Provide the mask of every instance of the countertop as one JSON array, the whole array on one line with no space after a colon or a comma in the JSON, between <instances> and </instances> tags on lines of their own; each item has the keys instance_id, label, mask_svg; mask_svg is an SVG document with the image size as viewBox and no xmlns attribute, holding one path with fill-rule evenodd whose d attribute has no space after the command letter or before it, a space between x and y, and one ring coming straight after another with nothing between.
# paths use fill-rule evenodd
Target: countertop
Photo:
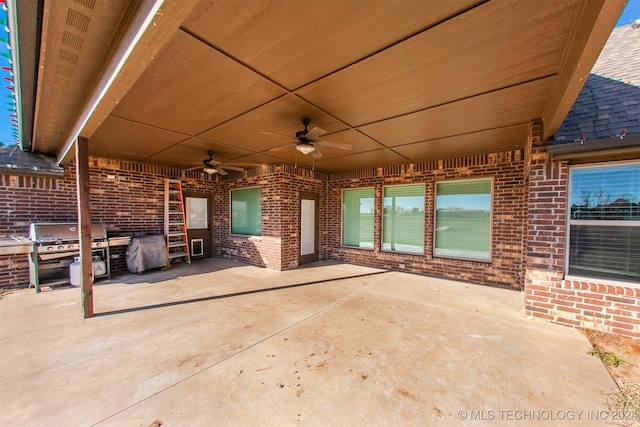
<instances>
[{"instance_id":1,"label":"countertop","mask_svg":"<svg viewBox=\"0 0 640 427\"><path fill-rule=\"evenodd\" d=\"M33 242L26 237L18 236L12 236L10 237L6 237L0 238L0 255L6 255L27 253L31 253L33 250Z\"/></svg>"}]
</instances>

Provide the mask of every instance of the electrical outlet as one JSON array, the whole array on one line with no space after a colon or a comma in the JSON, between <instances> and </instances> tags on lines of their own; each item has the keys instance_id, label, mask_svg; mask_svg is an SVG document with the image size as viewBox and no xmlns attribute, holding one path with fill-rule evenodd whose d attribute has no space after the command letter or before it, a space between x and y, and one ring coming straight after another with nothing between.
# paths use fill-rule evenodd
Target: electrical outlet
<instances>
[{"instance_id":1,"label":"electrical outlet","mask_svg":"<svg viewBox=\"0 0 640 427\"><path fill-rule=\"evenodd\" d=\"M399 264L399 268L401 269L405 269L405 264Z\"/></svg>"}]
</instances>

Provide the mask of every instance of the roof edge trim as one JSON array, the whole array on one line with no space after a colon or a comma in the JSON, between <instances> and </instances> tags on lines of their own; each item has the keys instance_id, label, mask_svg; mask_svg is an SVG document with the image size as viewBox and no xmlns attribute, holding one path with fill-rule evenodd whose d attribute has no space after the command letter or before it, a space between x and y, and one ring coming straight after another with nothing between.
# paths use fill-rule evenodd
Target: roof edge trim
<instances>
[{"instance_id":1,"label":"roof edge trim","mask_svg":"<svg viewBox=\"0 0 640 427\"><path fill-rule=\"evenodd\" d=\"M640 153L640 135L632 135L621 139L615 137L582 142L562 143L549 145L547 149L548 154L552 156L554 160L567 160L582 159L597 156L616 155L629 154L637 157Z\"/></svg>"},{"instance_id":2,"label":"roof edge trim","mask_svg":"<svg viewBox=\"0 0 640 427\"><path fill-rule=\"evenodd\" d=\"M147 0L142 2L136 11L131 24L126 30L124 35L114 55L109 59L105 70L80 114L70 131L66 136L64 140L64 144L57 156L57 160L60 164L70 161L74 154L72 148L81 131L108 90L120 71L136 45L154 18L165 0Z\"/></svg>"}]
</instances>

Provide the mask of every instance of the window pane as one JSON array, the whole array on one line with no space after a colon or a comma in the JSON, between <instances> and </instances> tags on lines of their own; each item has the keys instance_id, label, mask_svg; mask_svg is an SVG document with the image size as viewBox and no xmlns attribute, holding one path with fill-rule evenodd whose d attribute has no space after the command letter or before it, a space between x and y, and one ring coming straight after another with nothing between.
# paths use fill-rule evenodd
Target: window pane
<instances>
[{"instance_id":1,"label":"window pane","mask_svg":"<svg viewBox=\"0 0 640 427\"><path fill-rule=\"evenodd\" d=\"M424 224L425 220L424 207L424 185L408 185L402 186L385 187L383 203L384 210L383 223L383 239L382 250L393 251L424 254Z\"/></svg>"},{"instance_id":2,"label":"window pane","mask_svg":"<svg viewBox=\"0 0 640 427\"><path fill-rule=\"evenodd\" d=\"M346 189L343 191L342 224L342 245L362 248L373 249L374 223L374 188L365 188L363 189Z\"/></svg>"},{"instance_id":3,"label":"window pane","mask_svg":"<svg viewBox=\"0 0 640 427\"><path fill-rule=\"evenodd\" d=\"M571 177L571 220L640 220L640 164L630 165L601 167L577 169L572 170Z\"/></svg>"},{"instance_id":4,"label":"window pane","mask_svg":"<svg viewBox=\"0 0 640 427\"><path fill-rule=\"evenodd\" d=\"M231 234L237 234L261 236L261 188L248 188L250 189L234 190L231 191Z\"/></svg>"},{"instance_id":5,"label":"window pane","mask_svg":"<svg viewBox=\"0 0 640 427\"><path fill-rule=\"evenodd\" d=\"M303 199L301 201L301 218L300 255L307 255L315 253L315 200Z\"/></svg>"},{"instance_id":6,"label":"window pane","mask_svg":"<svg viewBox=\"0 0 640 427\"><path fill-rule=\"evenodd\" d=\"M491 234L491 179L449 182L441 182L436 184L436 217L435 246L434 255L439 256L483 260L490 260Z\"/></svg>"},{"instance_id":7,"label":"window pane","mask_svg":"<svg viewBox=\"0 0 640 427\"><path fill-rule=\"evenodd\" d=\"M568 274L615 280L640 281L640 163L628 164L571 168L569 195L570 200Z\"/></svg>"},{"instance_id":8,"label":"window pane","mask_svg":"<svg viewBox=\"0 0 640 427\"><path fill-rule=\"evenodd\" d=\"M624 226L607 226L573 225L570 229L570 253L569 274L611 279L640 281L640 227Z\"/></svg>"},{"instance_id":9,"label":"window pane","mask_svg":"<svg viewBox=\"0 0 640 427\"><path fill-rule=\"evenodd\" d=\"M186 225L187 229L208 229L208 198L202 198L186 197Z\"/></svg>"}]
</instances>

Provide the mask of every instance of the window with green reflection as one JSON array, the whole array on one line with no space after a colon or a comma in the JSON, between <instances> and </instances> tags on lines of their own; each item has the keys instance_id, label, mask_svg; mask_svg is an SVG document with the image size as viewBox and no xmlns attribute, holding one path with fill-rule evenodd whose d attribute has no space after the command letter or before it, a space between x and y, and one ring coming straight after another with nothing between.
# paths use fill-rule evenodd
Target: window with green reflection
<instances>
[{"instance_id":1,"label":"window with green reflection","mask_svg":"<svg viewBox=\"0 0 640 427\"><path fill-rule=\"evenodd\" d=\"M261 188L255 187L253 188L231 190L231 233L235 234L257 236L261 236L262 203L261 192Z\"/></svg>"},{"instance_id":2,"label":"window with green reflection","mask_svg":"<svg viewBox=\"0 0 640 427\"><path fill-rule=\"evenodd\" d=\"M425 187L422 183L417 185L408 185L386 186L383 190L383 199L382 250L387 251L422 254L424 253L424 234L425 214L424 210L425 202Z\"/></svg>"},{"instance_id":3,"label":"window with green reflection","mask_svg":"<svg viewBox=\"0 0 640 427\"><path fill-rule=\"evenodd\" d=\"M374 229L374 188L357 188L355 189L344 189L342 200L342 245L345 246L369 249L373 249Z\"/></svg>"},{"instance_id":4,"label":"window with green reflection","mask_svg":"<svg viewBox=\"0 0 640 427\"><path fill-rule=\"evenodd\" d=\"M491 244L492 180L488 179L436 182L435 225L435 233L434 256L487 261L491 260Z\"/></svg>"}]
</instances>

